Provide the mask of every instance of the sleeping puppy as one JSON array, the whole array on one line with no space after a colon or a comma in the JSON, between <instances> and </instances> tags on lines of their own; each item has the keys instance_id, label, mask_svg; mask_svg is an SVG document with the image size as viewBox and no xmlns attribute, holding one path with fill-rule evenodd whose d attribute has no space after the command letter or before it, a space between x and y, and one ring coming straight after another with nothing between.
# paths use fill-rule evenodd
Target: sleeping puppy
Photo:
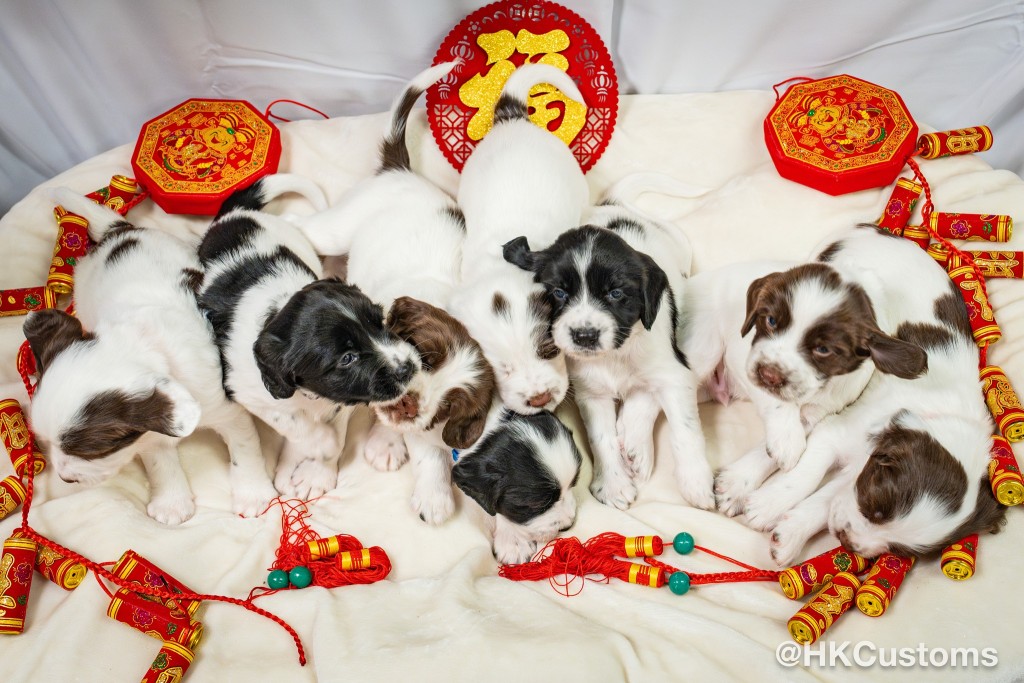
<instances>
[{"instance_id":1,"label":"sleeping puppy","mask_svg":"<svg viewBox=\"0 0 1024 683\"><path fill-rule=\"evenodd\" d=\"M656 225L646 225L608 209L606 228L589 225L566 231L549 248L532 252L526 236L507 242L503 251L507 261L533 274L535 281L544 286L552 308L551 321L554 343L567 354L569 372L594 455L595 475L590 489L599 501L626 510L636 499L638 486L649 476L653 466L652 416L664 410L669 424L677 481L685 501L704 510L714 507L713 476L705 456L705 446L697 409L697 381L676 345L678 317L677 304L684 284L682 245ZM616 434L616 404L623 402L620 426L638 424L644 428Z\"/></svg>"},{"instance_id":2,"label":"sleeping puppy","mask_svg":"<svg viewBox=\"0 0 1024 683\"><path fill-rule=\"evenodd\" d=\"M41 374L32 402L31 421L38 445L63 480L93 485L112 476L139 453L152 485L148 514L164 524L179 524L195 514L194 498L178 459L177 441L203 426L220 433L229 448L233 511L246 516L258 515L276 494L267 473L257 433L249 415L224 395L219 358L212 331L196 302L196 290L203 277L194 249L174 237L155 230L134 227L114 212L64 188L56 191L56 201L89 221L90 238L98 242L76 267L75 303L78 319L54 309L31 313L23 327Z\"/></svg>"},{"instance_id":3,"label":"sleeping puppy","mask_svg":"<svg viewBox=\"0 0 1024 683\"><path fill-rule=\"evenodd\" d=\"M771 552L780 565L792 564L808 538L826 526L846 547L868 557L888 551L903 554L929 554L966 535L998 528L1005 513L989 490L987 471L994 425L979 388L977 351L961 296L942 268L916 245L867 225L847 232L820 253L841 275L861 280L876 303L881 328L895 330L896 338L926 350L927 370L920 378L911 380L895 374L875 373L862 395L847 409L823 419L809 435L806 451L791 471L777 474L747 498L745 510L763 528L773 528ZM830 481L818 488L826 472L839 469Z\"/></svg>"},{"instance_id":4,"label":"sleeping puppy","mask_svg":"<svg viewBox=\"0 0 1024 683\"><path fill-rule=\"evenodd\" d=\"M199 299L213 326L224 369L224 384L227 394L286 438L274 482L281 494L306 499L316 497L336 486L338 461L345 439L351 405L389 401L401 396L420 364L413 349L384 328L384 311L357 288L338 280L320 280L320 262L307 241L287 221L262 211L267 202L286 191L300 192L323 209L323 195L308 179L281 174L261 179L247 189L235 193L225 202L199 247L199 257L207 273Z\"/></svg>"},{"instance_id":5,"label":"sleeping puppy","mask_svg":"<svg viewBox=\"0 0 1024 683\"><path fill-rule=\"evenodd\" d=\"M920 348L883 332L876 319L875 308L864 287L822 262L798 265L784 262L759 261L733 265L697 275L688 281L683 312L682 347L697 377L706 384L712 397L725 404L734 398L751 399L765 427L765 443L720 472L716 478L717 508L730 516L739 514L746 497L776 469L787 471L794 467L804 450L806 435L821 419L846 407L861 394L875 370L912 380L926 370L926 356Z\"/></svg>"},{"instance_id":6,"label":"sleeping puppy","mask_svg":"<svg viewBox=\"0 0 1024 683\"><path fill-rule=\"evenodd\" d=\"M538 248L551 244L561 232L577 225L589 199L589 190L578 163L564 143L528 119L527 96L537 84L551 84L576 101L584 102L578 88L564 72L550 65L528 64L517 69L507 81L495 108L494 125L469 156L461 174L458 201L465 215L467 235L463 249L462 286L452 302L451 310L479 342L495 372L501 397L510 408L525 415L553 409L563 400L569 385L564 360L548 339L548 317L542 298L531 296L539 290L530 277L503 261L501 246L518 235L526 235Z\"/></svg>"},{"instance_id":7,"label":"sleeping puppy","mask_svg":"<svg viewBox=\"0 0 1024 683\"><path fill-rule=\"evenodd\" d=\"M510 410L495 399L488 413L483 435L468 450L452 452L456 461L452 475L457 486L480 506L493 522L493 554L500 564L516 564L529 561L538 550L574 524L577 504L572 488L576 485L582 459L569 429L550 412L523 415Z\"/></svg>"}]
</instances>

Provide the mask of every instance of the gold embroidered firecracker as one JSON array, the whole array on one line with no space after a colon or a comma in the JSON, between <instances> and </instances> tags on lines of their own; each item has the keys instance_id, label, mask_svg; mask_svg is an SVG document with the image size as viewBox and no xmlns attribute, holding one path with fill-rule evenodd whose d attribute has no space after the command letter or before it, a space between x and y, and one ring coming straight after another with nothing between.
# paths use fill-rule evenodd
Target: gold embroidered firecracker
<instances>
[{"instance_id":1,"label":"gold embroidered firecracker","mask_svg":"<svg viewBox=\"0 0 1024 683\"><path fill-rule=\"evenodd\" d=\"M1008 506L1015 506L1024 502L1024 482L1016 459L1009 442L1003 437L999 435L992 436L991 459L989 465L989 472L991 488L998 501L1002 504Z\"/></svg>"},{"instance_id":2,"label":"gold embroidered firecracker","mask_svg":"<svg viewBox=\"0 0 1024 683\"><path fill-rule=\"evenodd\" d=\"M968 154L987 151L993 145L993 138L991 130L986 126L977 126L968 128L924 134L918 139L918 147L923 148L920 154L921 158L929 160L948 156Z\"/></svg>"},{"instance_id":3,"label":"gold embroidered firecracker","mask_svg":"<svg viewBox=\"0 0 1024 683\"><path fill-rule=\"evenodd\" d=\"M180 683L194 659L194 652L185 646L175 642L165 642L161 649L140 683Z\"/></svg>"},{"instance_id":4,"label":"gold embroidered firecracker","mask_svg":"<svg viewBox=\"0 0 1024 683\"><path fill-rule=\"evenodd\" d=\"M958 287L967 310L973 337L979 347L984 347L996 342L1001 338L1001 332L994 318L994 313L987 296L974 270L967 265L949 269L948 275Z\"/></svg>"},{"instance_id":5,"label":"gold embroidered firecracker","mask_svg":"<svg viewBox=\"0 0 1024 683\"><path fill-rule=\"evenodd\" d=\"M1000 367L991 365L982 369L980 375L985 400L1000 432L1004 438L1011 442L1016 442L1024 440L1024 408L1021 404L1007 377Z\"/></svg>"},{"instance_id":6,"label":"gold embroidered firecracker","mask_svg":"<svg viewBox=\"0 0 1024 683\"><path fill-rule=\"evenodd\" d=\"M905 238L914 242L924 249L928 248L931 238L929 232L921 226L915 226L911 225L904 228L902 235Z\"/></svg>"},{"instance_id":7,"label":"gold embroidered firecracker","mask_svg":"<svg viewBox=\"0 0 1024 683\"><path fill-rule=\"evenodd\" d=\"M985 278L1005 278L1024 279L1024 252L1014 251L993 251L967 251L974 263ZM963 261L959 255L950 253L947 247L940 243L935 243L928 246L927 251L935 260L949 269L963 266Z\"/></svg>"},{"instance_id":8,"label":"gold embroidered firecracker","mask_svg":"<svg viewBox=\"0 0 1024 683\"><path fill-rule=\"evenodd\" d=\"M33 569L36 553L36 544L28 538L13 536L5 541L0 559L0 634L19 634L24 631L26 614L33 576Z\"/></svg>"},{"instance_id":9,"label":"gold embroidered firecracker","mask_svg":"<svg viewBox=\"0 0 1024 683\"><path fill-rule=\"evenodd\" d=\"M889 606L896 592L913 565L916 558L884 553L876 559L869 573L856 593L856 603L859 610L868 616L875 617L881 616Z\"/></svg>"},{"instance_id":10,"label":"gold embroidered firecracker","mask_svg":"<svg viewBox=\"0 0 1024 683\"><path fill-rule=\"evenodd\" d=\"M110 571L119 577L145 586L167 590L177 593L192 592L189 588L132 550L127 550ZM171 610L181 609L193 616L201 603L197 600L178 600L173 598L161 599L166 607Z\"/></svg>"},{"instance_id":11,"label":"gold embroidered firecracker","mask_svg":"<svg viewBox=\"0 0 1024 683\"><path fill-rule=\"evenodd\" d=\"M19 402L13 398L0 401L0 436L9 454L11 461L18 476L24 476L28 460L32 453L34 444L21 407ZM34 469L36 474L42 471L46 465L41 453L35 452Z\"/></svg>"},{"instance_id":12,"label":"gold embroidered firecracker","mask_svg":"<svg viewBox=\"0 0 1024 683\"><path fill-rule=\"evenodd\" d=\"M879 227L897 236L902 235L919 198L922 192L922 186L913 180L906 178L899 178L882 214L877 223Z\"/></svg>"},{"instance_id":13,"label":"gold embroidered firecracker","mask_svg":"<svg viewBox=\"0 0 1024 683\"><path fill-rule=\"evenodd\" d=\"M1007 242L1012 238L1013 221L1009 215L989 215L977 214L932 212L929 221L930 227L940 236L951 239L974 241Z\"/></svg>"},{"instance_id":14,"label":"gold embroidered firecracker","mask_svg":"<svg viewBox=\"0 0 1024 683\"><path fill-rule=\"evenodd\" d=\"M0 519L5 518L17 509L24 501L26 497L26 491L19 477L13 475L0 480Z\"/></svg>"},{"instance_id":15,"label":"gold embroidered firecracker","mask_svg":"<svg viewBox=\"0 0 1024 683\"><path fill-rule=\"evenodd\" d=\"M86 576L88 571L84 564L73 558L67 558L60 553L45 546L40 546L35 561L35 569L48 580L69 591L78 587Z\"/></svg>"},{"instance_id":16,"label":"gold embroidered firecracker","mask_svg":"<svg viewBox=\"0 0 1024 683\"><path fill-rule=\"evenodd\" d=\"M841 572L862 573L867 569L870 563L867 559L840 546L785 570L779 574L779 582L784 594L791 599L799 599L829 583L836 574Z\"/></svg>"},{"instance_id":17,"label":"gold embroidered firecracker","mask_svg":"<svg viewBox=\"0 0 1024 683\"><path fill-rule=\"evenodd\" d=\"M943 550L941 557L941 569L946 576L957 581L969 579L975 573L978 538L978 534L973 534L947 547Z\"/></svg>"},{"instance_id":18,"label":"gold embroidered firecracker","mask_svg":"<svg viewBox=\"0 0 1024 683\"><path fill-rule=\"evenodd\" d=\"M175 642L194 650L200 642L203 631L202 623L189 618L188 614L179 609L170 609L158 598L144 595L122 588L115 593L107 610L108 616L158 640Z\"/></svg>"},{"instance_id":19,"label":"gold embroidered firecracker","mask_svg":"<svg viewBox=\"0 0 1024 683\"><path fill-rule=\"evenodd\" d=\"M830 628L839 617L847 611L854 602L855 595L860 586L860 581L852 573L840 572L809 602L789 620L788 627L792 638L798 643L805 645L813 644L824 632Z\"/></svg>"}]
</instances>

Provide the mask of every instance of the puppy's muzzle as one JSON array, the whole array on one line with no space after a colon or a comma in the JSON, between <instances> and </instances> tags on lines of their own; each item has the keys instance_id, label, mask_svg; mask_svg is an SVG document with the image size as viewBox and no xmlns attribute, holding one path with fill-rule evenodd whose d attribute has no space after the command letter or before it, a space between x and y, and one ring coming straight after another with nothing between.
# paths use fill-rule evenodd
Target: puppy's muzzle
<instances>
[{"instance_id":1,"label":"puppy's muzzle","mask_svg":"<svg viewBox=\"0 0 1024 683\"><path fill-rule=\"evenodd\" d=\"M773 392L777 392L784 388L789 382L787 375L778 366L771 364L764 363L757 365L755 370L757 382L764 388Z\"/></svg>"},{"instance_id":2,"label":"puppy's muzzle","mask_svg":"<svg viewBox=\"0 0 1024 683\"><path fill-rule=\"evenodd\" d=\"M552 401L553 397L550 391L544 391L543 393L537 394L531 397L527 400L527 404L531 407L536 408L542 408Z\"/></svg>"},{"instance_id":3,"label":"puppy's muzzle","mask_svg":"<svg viewBox=\"0 0 1024 683\"><path fill-rule=\"evenodd\" d=\"M600 336L600 332L597 328L591 327L583 327L581 328L572 328L570 331L570 336L574 344L581 349L592 350L596 348L599 342Z\"/></svg>"},{"instance_id":4,"label":"puppy's muzzle","mask_svg":"<svg viewBox=\"0 0 1024 683\"><path fill-rule=\"evenodd\" d=\"M411 379L415 373L416 369L414 364L411 360L407 360L401 365L397 367L394 374L396 381L402 384L407 384Z\"/></svg>"},{"instance_id":5,"label":"puppy's muzzle","mask_svg":"<svg viewBox=\"0 0 1024 683\"><path fill-rule=\"evenodd\" d=\"M419 406L418 397L413 391L402 396L398 401L383 408L386 411L393 422L398 423L411 420L417 417L419 413Z\"/></svg>"}]
</instances>

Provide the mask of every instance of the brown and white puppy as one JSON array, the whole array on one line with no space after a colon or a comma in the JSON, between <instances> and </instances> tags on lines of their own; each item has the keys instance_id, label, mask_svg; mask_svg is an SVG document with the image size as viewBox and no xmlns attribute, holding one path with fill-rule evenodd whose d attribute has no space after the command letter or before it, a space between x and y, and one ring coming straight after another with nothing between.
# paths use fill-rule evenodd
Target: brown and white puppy
<instances>
[{"instance_id":1,"label":"brown and white puppy","mask_svg":"<svg viewBox=\"0 0 1024 683\"><path fill-rule=\"evenodd\" d=\"M689 280L684 307L683 350L712 396L724 404L733 398L751 399L765 426L765 445L728 467L715 478L718 509L732 516L741 512L744 499L776 469L787 471L795 466L804 451L807 433L824 417L843 409L860 395L875 370L909 379L920 375L926 368L926 354L916 345L895 338L880 328L873 303L861 283L842 275L827 263L794 264L783 262L761 261L738 264L699 274Z\"/></svg>"},{"instance_id":2,"label":"brown and white puppy","mask_svg":"<svg viewBox=\"0 0 1024 683\"><path fill-rule=\"evenodd\" d=\"M259 514L276 494L266 471L257 434L250 416L225 395L217 346L210 326L197 305L195 290L203 275L195 250L172 236L154 230L135 228L114 212L66 189L54 198L89 221L90 235L98 243L76 267L75 301L78 319L56 310L32 313L23 325L41 374L31 406L31 420L38 444L62 480L94 485L112 476L139 453L151 481L150 517L167 524L179 524L194 515L195 507L190 487L178 460L177 441L200 427L210 427L222 435L230 451L233 511L248 516Z\"/></svg>"}]
</instances>

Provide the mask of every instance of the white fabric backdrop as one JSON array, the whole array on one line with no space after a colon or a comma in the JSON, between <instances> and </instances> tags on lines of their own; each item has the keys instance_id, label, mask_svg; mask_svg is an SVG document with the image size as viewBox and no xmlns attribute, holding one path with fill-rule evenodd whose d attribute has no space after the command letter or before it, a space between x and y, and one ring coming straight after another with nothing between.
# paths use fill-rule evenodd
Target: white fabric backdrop
<instances>
[{"instance_id":1,"label":"white fabric backdrop","mask_svg":"<svg viewBox=\"0 0 1024 683\"><path fill-rule=\"evenodd\" d=\"M210 96L247 99L261 109L276 98L297 99L334 116L383 112L404 81L427 65L447 32L464 16L485 3L478 0L306 0L294 4L261 0L88 0L0 0L0 215L41 181L111 147L134 141L143 122L189 97ZM809 3L803 0L736 0L726 3L661 0L563 0L592 24L611 48L623 93L678 93L767 88L795 74L817 77L846 72L898 90L916 118L940 129L987 123L995 130L996 147L984 157L993 167L1024 171L1024 0L930 0L915 3L872 0Z\"/></svg>"}]
</instances>

